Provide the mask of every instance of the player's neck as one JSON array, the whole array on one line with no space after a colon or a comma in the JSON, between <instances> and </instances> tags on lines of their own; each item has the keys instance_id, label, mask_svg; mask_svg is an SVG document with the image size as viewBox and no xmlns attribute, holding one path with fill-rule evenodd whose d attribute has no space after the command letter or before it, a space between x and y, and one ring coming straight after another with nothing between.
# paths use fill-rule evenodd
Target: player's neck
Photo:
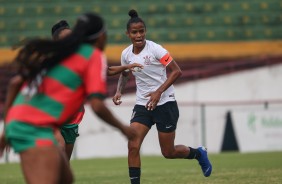
<instances>
[{"instance_id":1,"label":"player's neck","mask_svg":"<svg viewBox=\"0 0 282 184\"><path fill-rule=\"evenodd\" d=\"M142 51L146 45L146 40L145 43L142 47L135 47L133 46L132 52L137 55L138 54L142 52Z\"/></svg>"}]
</instances>

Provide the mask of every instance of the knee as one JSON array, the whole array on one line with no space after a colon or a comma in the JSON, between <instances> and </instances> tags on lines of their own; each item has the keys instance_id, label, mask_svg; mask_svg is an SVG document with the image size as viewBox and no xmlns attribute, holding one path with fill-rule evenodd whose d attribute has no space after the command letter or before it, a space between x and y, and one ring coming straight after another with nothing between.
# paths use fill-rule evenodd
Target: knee
<instances>
[{"instance_id":1,"label":"knee","mask_svg":"<svg viewBox=\"0 0 282 184\"><path fill-rule=\"evenodd\" d=\"M129 141L128 145L128 149L129 153L139 153L140 149L140 144L138 144L138 143L133 141Z\"/></svg>"},{"instance_id":2,"label":"knee","mask_svg":"<svg viewBox=\"0 0 282 184\"><path fill-rule=\"evenodd\" d=\"M162 155L167 159L173 159L174 157L173 151L167 150L162 150Z\"/></svg>"}]
</instances>

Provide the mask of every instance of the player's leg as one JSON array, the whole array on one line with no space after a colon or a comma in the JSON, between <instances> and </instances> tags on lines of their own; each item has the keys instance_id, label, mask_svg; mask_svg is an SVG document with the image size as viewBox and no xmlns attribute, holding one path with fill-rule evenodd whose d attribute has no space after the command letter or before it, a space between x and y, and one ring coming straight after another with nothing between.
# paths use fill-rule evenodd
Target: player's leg
<instances>
[{"instance_id":1,"label":"player's leg","mask_svg":"<svg viewBox=\"0 0 282 184\"><path fill-rule=\"evenodd\" d=\"M61 127L61 133L64 139L65 143L65 152L67 156L68 160L70 160L73 150L76 139L79 136L78 131L78 125L76 124L66 124Z\"/></svg>"},{"instance_id":2,"label":"player's leg","mask_svg":"<svg viewBox=\"0 0 282 184\"><path fill-rule=\"evenodd\" d=\"M179 115L178 107L176 102L168 102L163 105L157 107L155 112L154 113L154 118L158 120L157 121L156 125L158 130L159 140L160 145L163 156L170 159L177 158L196 159L198 160L203 172L205 176L210 176L212 167L208 159L206 150L201 147L197 148L198 149L193 148L183 145L175 145L174 141L175 139L175 132Z\"/></svg>"},{"instance_id":3,"label":"player's leg","mask_svg":"<svg viewBox=\"0 0 282 184\"><path fill-rule=\"evenodd\" d=\"M68 160L70 160L73 150L74 146L74 144L66 144L65 147L65 152Z\"/></svg>"},{"instance_id":4,"label":"player's leg","mask_svg":"<svg viewBox=\"0 0 282 184\"><path fill-rule=\"evenodd\" d=\"M159 141L162 153L165 158L184 158L188 156L190 152L190 150L187 146L181 145L176 145L174 144L175 136L175 131L176 129L179 116L179 112L178 107L176 102L168 102L164 104L157 107L153 113L154 119L156 119L156 126L158 130Z\"/></svg>"},{"instance_id":5,"label":"player's leg","mask_svg":"<svg viewBox=\"0 0 282 184\"><path fill-rule=\"evenodd\" d=\"M136 134L135 137L128 141L128 161L129 173L131 184L139 184L140 182L141 172L141 168L140 149L144 138L150 129L146 126L137 122L134 122L129 125L135 130L136 130Z\"/></svg>"},{"instance_id":6,"label":"player's leg","mask_svg":"<svg viewBox=\"0 0 282 184\"><path fill-rule=\"evenodd\" d=\"M46 184L68 184L72 183L73 179L71 171L68 164L64 159L60 149L56 146L50 146L46 147L39 147L31 148L27 150L20 153L21 163L22 169L27 183L32 184L39 184L37 183Z\"/></svg>"},{"instance_id":7,"label":"player's leg","mask_svg":"<svg viewBox=\"0 0 282 184\"><path fill-rule=\"evenodd\" d=\"M136 105L134 106L130 127L134 129L136 133L135 137L129 140L128 143L128 159L129 173L131 184L138 184L140 183L141 171L141 167L140 150L142 143L145 137L150 129L152 125L152 120L150 119L152 111L148 111L144 106Z\"/></svg>"},{"instance_id":8,"label":"player's leg","mask_svg":"<svg viewBox=\"0 0 282 184\"><path fill-rule=\"evenodd\" d=\"M190 150L189 147L182 145L176 145L174 144L175 136L175 131L171 132L161 132L159 131L158 133L160 146L161 148L162 155L166 158L170 159L177 158L185 158L190 154Z\"/></svg>"},{"instance_id":9,"label":"player's leg","mask_svg":"<svg viewBox=\"0 0 282 184\"><path fill-rule=\"evenodd\" d=\"M67 163L65 154L63 154L62 149L57 146L57 142L55 138L53 128L49 127L42 127L36 126L29 124L15 121L8 124L5 130L6 138L15 151L15 152L20 153L21 163L22 169L27 182L32 184L35 183L51 183L49 184L58 183L71 183L73 179L72 174L70 170L69 164Z\"/></svg>"},{"instance_id":10,"label":"player's leg","mask_svg":"<svg viewBox=\"0 0 282 184\"><path fill-rule=\"evenodd\" d=\"M71 170L69 160L66 155L65 152L63 152L60 148L59 152L61 156L62 160L61 175L60 179L60 183L66 184L73 183L74 179L74 177Z\"/></svg>"},{"instance_id":11,"label":"player's leg","mask_svg":"<svg viewBox=\"0 0 282 184\"><path fill-rule=\"evenodd\" d=\"M160 132L160 131L158 132L160 147L161 147L161 151L164 157L170 159L178 158L195 159L199 159L201 155L201 152L197 149L185 146L186 145L175 145L174 141L175 139L175 131L171 132Z\"/></svg>"},{"instance_id":12,"label":"player's leg","mask_svg":"<svg viewBox=\"0 0 282 184\"><path fill-rule=\"evenodd\" d=\"M166 133L160 132L158 133L159 137L159 140L162 153L164 157L169 159L180 158L193 159L197 159L200 165L204 175L206 177L210 176L212 170L212 166L208 158L206 149L204 147L200 147L196 149L182 145L174 145L175 133L175 132Z\"/></svg>"}]
</instances>

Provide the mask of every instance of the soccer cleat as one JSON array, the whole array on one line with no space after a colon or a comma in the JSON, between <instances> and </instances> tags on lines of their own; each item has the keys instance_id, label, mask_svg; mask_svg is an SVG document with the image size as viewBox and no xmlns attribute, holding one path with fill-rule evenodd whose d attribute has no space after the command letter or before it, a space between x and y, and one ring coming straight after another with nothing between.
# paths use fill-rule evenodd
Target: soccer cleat
<instances>
[{"instance_id":1,"label":"soccer cleat","mask_svg":"<svg viewBox=\"0 0 282 184\"><path fill-rule=\"evenodd\" d=\"M208 158L207 154L207 150L206 148L202 146L203 147L199 147L198 149L201 154L201 156L197 159L204 175L206 177L210 176L212 171L212 166Z\"/></svg>"}]
</instances>

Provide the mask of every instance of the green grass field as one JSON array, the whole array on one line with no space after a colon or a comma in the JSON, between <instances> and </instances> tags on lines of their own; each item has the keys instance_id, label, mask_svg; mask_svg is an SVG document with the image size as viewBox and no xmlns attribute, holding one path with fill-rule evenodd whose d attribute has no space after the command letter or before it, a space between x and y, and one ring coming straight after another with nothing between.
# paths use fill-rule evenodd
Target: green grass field
<instances>
[{"instance_id":1,"label":"green grass field","mask_svg":"<svg viewBox=\"0 0 282 184\"><path fill-rule=\"evenodd\" d=\"M225 184L278 184L282 184L282 152L271 152L269 153L255 153L247 154L231 153L211 154L210 159L213 165L213 172L211 177L205 178L202 174L198 163L194 160L186 160L182 159L172 160L167 160L161 157L153 156L142 157L142 184ZM76 160L72 160L71 164L76 180L77 184L129 184L127 165L127 161L126 158L110 158L108 159L98 159ZM0 184L17 184L24 183L19 164L13 164L0 164Z\"/></svg>"}]
</instances>

